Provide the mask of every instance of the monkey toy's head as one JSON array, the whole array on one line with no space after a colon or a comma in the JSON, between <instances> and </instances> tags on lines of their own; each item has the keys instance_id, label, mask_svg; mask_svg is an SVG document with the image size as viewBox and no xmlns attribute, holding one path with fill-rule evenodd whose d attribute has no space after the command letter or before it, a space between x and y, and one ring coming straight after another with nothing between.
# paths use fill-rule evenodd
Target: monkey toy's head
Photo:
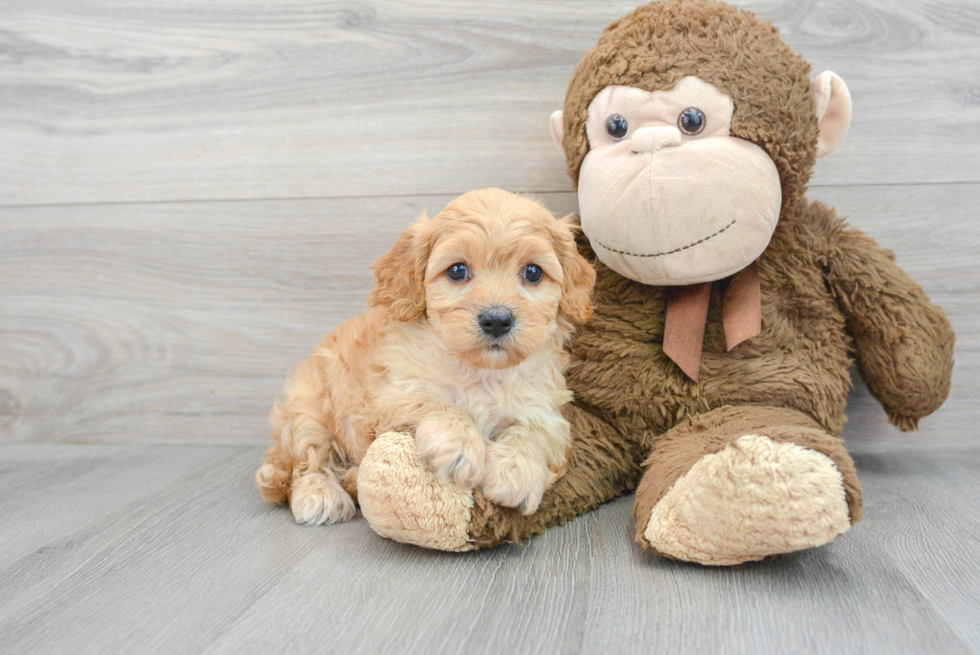
<instances>
[{"instance_id":1,"label":"monkey toy's head","mask_svg":"<svg viewBox=\"0 0 980 655\"><path fill-rule=\"evenodd\" d=\"M610 268L635 281L658 286L693 284L721 279L749 265L765 251L783 209L801 201L815 158L831 151L840 142L850 125L851 105L847 88L839 77L827 71L810 82L810 66L781 41L777 29L751 13L713 0L666 0L645 5L607 27L594 48L579 62L569 86L563 111L552 115L552 134L566 155L569 175L577 186L582 227L597 256Z\"/></svg>"}]
</instances>

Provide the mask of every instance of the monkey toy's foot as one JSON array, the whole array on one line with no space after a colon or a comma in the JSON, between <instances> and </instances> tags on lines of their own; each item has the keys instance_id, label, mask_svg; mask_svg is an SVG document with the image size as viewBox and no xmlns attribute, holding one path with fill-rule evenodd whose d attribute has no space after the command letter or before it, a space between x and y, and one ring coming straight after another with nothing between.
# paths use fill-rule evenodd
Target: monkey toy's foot
<instances>
[{"instance_id":1,"label":"monkey toy's foot","mask_svg":"<svg viewBox=\"0 0 980 655\"><path fill-rule=\"evenodd\" d=\"M634 513L637 520L637 540L645 547L666 557L709 565L734 565L822 545L847 531L860 517L860 490L851 460L838 438L833 437L805 416L792 410L748 407L725 407L695 418L669 431L651 452L646 473L638 489Z\"/></svg>"},{"instance_id":2,"label":"monkey toy's foot","mask_svg":"<svg viewBox=\"0 0 980 655\"><path fill-rule=\"evenodd\" d=\"M357 479L358 497L362 512L374 531L386 538L437 550L464 551L473 549L468 530L474 501L473 492L441 480L435 474L418 456L414 438L409 433L389 432L379 436L369 448L360 465Z\"/></svg>"}]
</instances>

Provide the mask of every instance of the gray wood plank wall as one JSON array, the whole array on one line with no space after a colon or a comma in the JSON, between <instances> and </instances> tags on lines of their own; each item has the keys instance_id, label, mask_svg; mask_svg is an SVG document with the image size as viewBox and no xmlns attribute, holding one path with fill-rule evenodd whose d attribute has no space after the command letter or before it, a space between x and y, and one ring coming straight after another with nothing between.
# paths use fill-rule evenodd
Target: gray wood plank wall
<instances>
[{"instance_id":1,"label":"gray wood plank wall","mask_svg":"<svg viewBox=\"0 0 980 655\"><path fill-rule=\"evenodd\" d=\"M371 280L368 266L421 210L434 213L459 192L488 185L534 193L556 212L575 211L575 197L547 129L549 112L560 108L571 71L607 23L633 7L631 2L589 0L526 2L352 0L348 2L14 0L0 3L0 634L0 652L242 651L330 644L357 652L399 648L451 653L462 642L473 652L504 646L517 652L736 651L780 650L961 652L980 648L976 453L980 451L980 6L972 0L763 0L742 3L773 21L815 70L834 70L847 81L854 100L854 123L844 144L816 167L809 196L829 203L879 240L946 310L959 335L950 401L915 434L898 436L857 378L846 433L866 488L867 518L843 539L822 550L737 572L667 564L638 551L629 538L629 499L622 499L526 545L463 557L430 554L380 541L361 520L320 531L294 527L287 514L262 507L249 480L267 436L266 413L287 372L334 325L360 310ZM349 626L341 633L317 618L329 609ZM379 629L371 611L392 621Z\"/></svg>"}]
</instances>

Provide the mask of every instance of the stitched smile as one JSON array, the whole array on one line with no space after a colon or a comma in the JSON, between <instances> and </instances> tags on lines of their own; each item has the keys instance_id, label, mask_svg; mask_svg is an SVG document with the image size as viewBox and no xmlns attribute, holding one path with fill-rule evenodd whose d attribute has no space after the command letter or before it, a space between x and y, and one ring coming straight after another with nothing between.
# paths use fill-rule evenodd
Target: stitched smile
<instances>
[{"instance_id":1,"label":"stitched smile","mask_svg":"<svg viewBox=\"0 0 980 655\"><path fill-rule=\"evenodd\" d=\"M616 253L628 256L650 258L673 254L690 248L703 243L724 232L736 223L737 219L733 219L730 223L717 231L699 240L684 246L668 251L649 254L640 254L612 248L599 241L595 241L598 245L607 250Z\"/></svg>"}]
</instances>

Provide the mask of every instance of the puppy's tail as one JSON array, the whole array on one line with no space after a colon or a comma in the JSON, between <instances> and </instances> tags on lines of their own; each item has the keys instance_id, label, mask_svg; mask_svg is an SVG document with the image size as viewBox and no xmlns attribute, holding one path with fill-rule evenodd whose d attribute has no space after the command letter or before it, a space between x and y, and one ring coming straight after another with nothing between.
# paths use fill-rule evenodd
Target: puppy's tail
<instances>
[{"instance_id":1,"label":"puppy's tail","mask_svg":"<svg viewBox=\"0 0 980 655\"><path fill-rule=\"evenodd\" d=\"M276 402L273 408L270 418L273 428L271 436L272 442L265 454L263 464L256 473L256 482L261 495L265 501L271 504L283 504L288 501L291 488L293 467L296 463L295 458L291 456L288 447L289 443L283 444L284 440L290 442L290 418L281 404Z\"/></svg>"},{"instance_id":2,"label":"puppy's tail","mask_svg":"<svg viewBox=\"0 0 980 655\"><path fill-rule=\"evenodd\" d=\"M270 415L272 443L266 452L263 465L256 473L257 485L262 496L267 502L275 504L285 503L290 498L293 481L306 474L320 471L324 458L329 459L329 449L332 439L321 419L324 413L324 400L328 393L323 387L318 366L309 359L299 365L289 379L285 402L275 402Z\"/></svg>"},{"instance_id":3,"label":"puppy's tail","mask_svg":"<svg viewBox=\"0 0 980 655\"><path fill-rule=\"evenodd\" d=\"M256 482L260 493L264 500L271 504L283 504L288 500L291 483L291 466L287 466L278 442L274 442L267 450L263 465L256 473Z\"/></svg>"}]
</instances>

